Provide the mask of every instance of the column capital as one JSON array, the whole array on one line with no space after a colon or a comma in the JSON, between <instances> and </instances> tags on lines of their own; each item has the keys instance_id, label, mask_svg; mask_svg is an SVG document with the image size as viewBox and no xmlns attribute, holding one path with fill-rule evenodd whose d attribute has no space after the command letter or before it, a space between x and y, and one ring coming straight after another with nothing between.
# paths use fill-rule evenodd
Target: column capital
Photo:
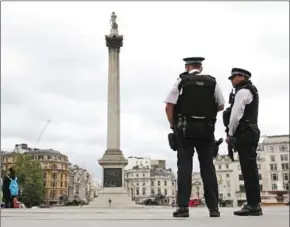
<instances>
[{"instance_id":1,"label":"column capital","mask_svg":"<svg viewBox=\"0 0 290 227\"><path fill-rule=\"evenodd\" d=\"M106 42L106 46L108 47L109 51L111 50L115 50L119 51L120 49L123 45L123 36L121 35L107 35L105 36Z\"/></svg>"}]
</instances>

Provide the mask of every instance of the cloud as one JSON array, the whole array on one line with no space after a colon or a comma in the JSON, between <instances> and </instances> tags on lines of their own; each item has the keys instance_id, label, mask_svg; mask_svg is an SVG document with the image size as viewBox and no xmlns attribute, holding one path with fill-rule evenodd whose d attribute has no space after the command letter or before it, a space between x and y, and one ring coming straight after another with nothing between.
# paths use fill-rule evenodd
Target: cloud
<instances>
[{"instance_id":1,"label":"cloud","mask_svg":"<svg viewBox=\"0 0 290 227\"><path fill-rule=\"evenodd\" d=\"M253 81L258 87L261 99L259 120L262 134L272 134L289 133L289 86L289 19L289 10L286 3L268 3L248 2L244 3L168 2L13 2L4 2L2 6L1 15L2 23L1 72L2 76L1 91L1 120L2 128L1 141L3 149L11 150L16 143L26 142L33 147L47 120L51 120L38 146L42 148L55 148L68 155L71 161L87 168L99 180L101 171L97 161L106 149L108 51L105 45L105 35L110 31L109 18L112 11L116 12L120 32L124 37L124 45L121 49L120 61L121 83L121 148L126 156L132 155L166 159L169 167L176 169L176 153L170 150L167 142L168 124L165 117L163 101L180 72L184 70L182 58L190 56L205 56L204 71L216 77L227 100L231 85L227 79L232 67L244 67L253 73ZM225 137L220 113L216 128L216 137ZM195 171L199 168L195 157ZM221 153L227 152L223 146Z\"/></svg>"}]
</instances>

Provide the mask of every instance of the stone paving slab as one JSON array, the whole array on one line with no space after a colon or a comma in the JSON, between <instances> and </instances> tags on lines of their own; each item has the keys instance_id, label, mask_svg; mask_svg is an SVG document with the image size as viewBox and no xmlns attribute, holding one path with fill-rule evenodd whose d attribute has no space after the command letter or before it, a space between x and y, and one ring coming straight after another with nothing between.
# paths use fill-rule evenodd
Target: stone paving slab
<instances>
[{"instance_id":1,"label":"stone paving slab","mask_svg":"<svg viewBox=\"0 0 290 227\"><path fill-rule=\"evenodd\" d=\"M166 225L169 227L178 225L200 227L223 227L227 226L236 227L258 227L262 225L264 227L289 227L289 207L267 207L263 208L264 215L259 217L236 217L231 213L236 209L230 208L221 208L221 218L209 218L207 208L190 208L190 218L185 219L181 218L176 219L172 217L173 208L156 208L146 207L142 209L122 209L118 208L96 209L85 207L41 209L1 209L1 223L3 227L14 225L25 227L49 227L53 225L56 227L70 226L71 227L81 227L79 226L89 227L94 226L111 227L115 226L122 227L146 227L162 227Z\"/></svg>"}]
</instances>

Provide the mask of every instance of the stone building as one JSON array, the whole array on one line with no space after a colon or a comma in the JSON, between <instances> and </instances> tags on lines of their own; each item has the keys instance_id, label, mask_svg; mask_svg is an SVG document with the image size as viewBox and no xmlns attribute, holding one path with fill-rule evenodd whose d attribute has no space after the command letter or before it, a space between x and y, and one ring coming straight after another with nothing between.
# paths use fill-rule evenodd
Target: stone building
<instances>
[{"instance_id":1,"label":"stone building","mask_svg":"<svg viewBox=\"0 0 290 227\"><path fill-rule=\"evenodd\" d=\"M69 174L68 195L68 200L71 201L75 199L77 200L81 200L89 202L93 200L94 196L94 192L93 191L94 189L91 175L89 174L87 170L79 167L79 166L70 164L69 167Z\"/></svg>"},{"instance_id":2,"label":"stone building","mask_svg":"<svg viewBox=\"0 0 290 227\"><path fill-rule=\"evenodd\" d=\"M130 196L133 200L137 202L141 202L146 199L152 197L156 196L157 194L161 194L165 196L167 203L171 203L176 197L176 178L170 169L154 168L150 169L149 167L145 168L134 167L133 169L127 170L125 172L125 186Z\"/></svg>"}]
</instances>

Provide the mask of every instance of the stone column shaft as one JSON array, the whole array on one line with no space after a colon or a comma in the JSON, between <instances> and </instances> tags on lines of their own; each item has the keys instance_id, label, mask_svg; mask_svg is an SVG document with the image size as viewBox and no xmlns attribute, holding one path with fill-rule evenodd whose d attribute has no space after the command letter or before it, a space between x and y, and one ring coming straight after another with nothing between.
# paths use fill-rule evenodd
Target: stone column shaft
<instances>
[{"instance_id":1,"label":"stone column shaft","mask_svg":"<svg viewBox=\"0 0 290 227\"><path fill-rule=\"evenodd\" d=\"M108 89L108 101L107 124L107 149L120 149L120 79L119 70L120 72L119 65L119 50L117 49L109 49L109 62Z\"/></svg>"}]
</instances>

